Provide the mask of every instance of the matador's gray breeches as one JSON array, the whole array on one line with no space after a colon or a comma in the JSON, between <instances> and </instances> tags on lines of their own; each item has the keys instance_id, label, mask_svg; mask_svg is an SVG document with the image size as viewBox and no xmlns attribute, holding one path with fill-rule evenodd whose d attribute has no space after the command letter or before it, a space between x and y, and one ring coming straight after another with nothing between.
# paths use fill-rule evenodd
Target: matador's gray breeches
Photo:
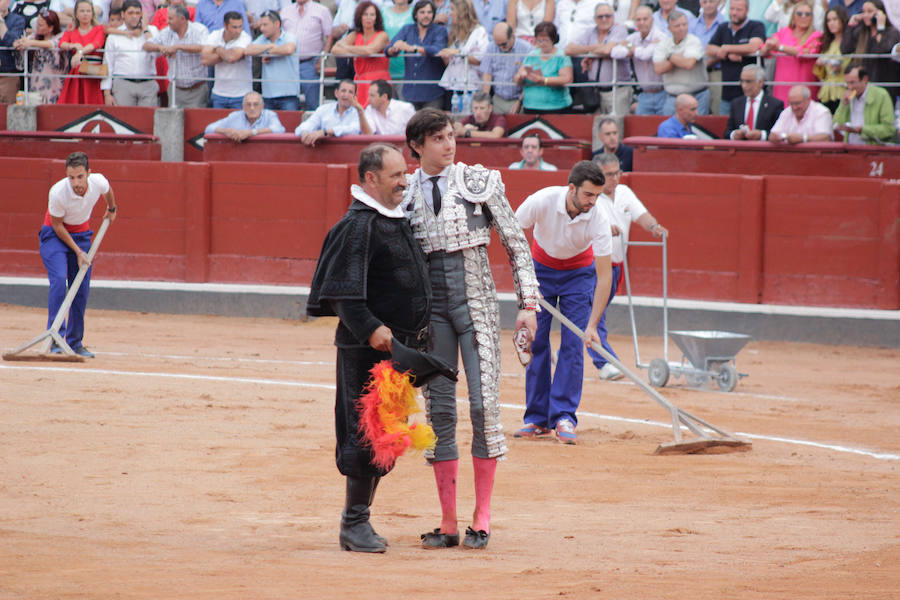
<instances>
[{"instance_id":1,"label":"matador's gray breeches","mask_svg":"<svg viewBox=\"0 0 900 600\"><path fill-rule=\"evenodd\" d=\"M470 415L473 430L472 455L481 458L495 458L506 454L507 448L499 413L500 342L499 305L485 246L479 246L450 253L436 252L429 255L433 299L431 324L434 354L456 367L461 352L469 391ZM436 449L426 455L429 460L442 461L459 459L459 454L455 436L457 416L455 384L444 377L437 377L429 383L424 391L428 421L437 436Z\"/></svg>"}]
</instances>

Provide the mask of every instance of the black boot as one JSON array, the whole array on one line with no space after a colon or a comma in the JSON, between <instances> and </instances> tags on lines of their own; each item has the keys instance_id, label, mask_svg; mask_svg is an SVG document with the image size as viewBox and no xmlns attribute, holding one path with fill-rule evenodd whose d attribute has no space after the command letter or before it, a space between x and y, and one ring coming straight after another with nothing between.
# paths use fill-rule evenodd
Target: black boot
<instances>
[{"instance_id":1,"label":"black boot","mask_svg":"<svg viewBox=\"0 0 900 600\"><path fill-rule=\"evenodd\" d=\"M373 502L376 489L380 481L380 477L376 477L372 479L371 490L368 505L370 509ZM386 539L376 533L373 528L373 534L377 540L384 544L385 546L389 545Z\"/></svg>"},{"instance_id":2,"label":"black boot","mask_svg":"<svg viewBox=\"0 0 900 600\"><path fill-rule=\"evenodd\" d=\"M373 478L363 477L346 477L346 494L345 507L342 514L340 534L340 542L342 549L350 551L377 553L386 552L386 545L377 538L369 523L369 506L373 493Z\"/></svg>"}]
</instances>

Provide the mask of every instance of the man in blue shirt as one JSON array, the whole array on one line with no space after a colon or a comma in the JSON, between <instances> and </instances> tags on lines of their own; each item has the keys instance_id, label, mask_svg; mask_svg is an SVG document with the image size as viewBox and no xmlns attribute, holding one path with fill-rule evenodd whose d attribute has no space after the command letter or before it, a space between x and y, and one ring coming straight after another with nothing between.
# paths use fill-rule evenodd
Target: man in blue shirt
<instances>
[{"instance_id":1,"label":"man in blue shirt","mask_svg":"<svg viewBox=\"0 0 900 600\"><path fill-rule=\"evenodd\" d=\"M338 137L345 135L361 135L360 116L364 109L356 100L356 84L351 80L341 80L336 93L336 102L326 103L316 109L314 113L295 129L295 135L299 136L305 145L313 147L320 138L329 136Z\"/></svg>"},{"instance_id":2,"label":"man in blue shirt","mask_svg":"<svg viewBox=\"0 0 900 600\"><path fill-rule=\"evenodd\" d=\"M291 33L281 30L281 16L275 11L270 10L262 13L257 21L261 33L243 53L255 56L262 54L262 94L267 110L300 110L299 62L296 53L296 39Z\"/></svg>"},{"instance_id":3,"label":"man in blue shirt","mask_svg":"<svg viewBox=\"0 0 900 600\"><path fill-rule=\"evenodd\" d=\"M512 28L505 22L501 22L494 27L492 32L493 40L482 57L481 63L478 69L481 74L483 84L482 91L489 92L493 86L493 98L494 112L501 114L509 114L517 107L522 95L522 87L515 84L513 80L522 63L524 56L534 48L530 44L515 36Z\"/></svg>"},{"instance_id":4,"label":"man in blue shirt","mask_svg":"<svg viewBox=\"0 0 900 600\"><path fill-rule=\"evenodd\" d=\"M223 118L208 125L205 130L205 134L217 133L225 136L238 143L260 134L271 133L284 133L285 129L274 111L263 109L263 98L256 92L249 92L243 97L242 110L235 111Z\"/></svg>"},{"instance_id":5,"label":"man in blue shirt","mask_svg":"<svg viewBox=\"0 0 900 600\"><path fill-rule=\"evenodd\" d=\"M385 51L386 56L393 57L406 52L405 63L404 84L402 90L403 99L412 104L418 110L426 106L443 109L444 89L436 83L411 83L415 81L437 81L441 79L445 66L443 59L436 55L448 45L448 30L442 25L433 23L435 11L431 0L420 0L413 6L413 15L414 23L404 26L394 37Z\"/></svg>"},{"instance_id":6,"label":"man in blue shirt","mask_svg":"<svg viewBox=\"0 0 900 600\"><path fill-rule=\"evenodd\" d=\"M657 137L664 138L683 138L689 135L694 135L692 128L692 124L696 121L698 113L698 100L689 94L680 94L675 101L675 113L668 119L662 122L658 128Z\"/></svg>"},{"instance_id":7,"label":"man in blue shirt","mask_svg":"<svg viewBox=\"0 0 900 600\"><path fill-rule=\"evenodd\" d=\"M484 27L486 31L492 31L495 26L499 23L506 20L507 6L507 0L472 0L473 6L480 24Z\"/></svg>"}]
</instances>

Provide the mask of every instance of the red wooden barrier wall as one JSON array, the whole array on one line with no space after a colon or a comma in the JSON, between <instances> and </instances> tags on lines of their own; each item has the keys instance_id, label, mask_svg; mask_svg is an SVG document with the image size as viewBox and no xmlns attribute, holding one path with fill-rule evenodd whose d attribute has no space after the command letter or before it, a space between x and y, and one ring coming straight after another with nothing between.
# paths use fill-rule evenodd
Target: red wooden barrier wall
<instances>
[{"instance_id":1,"label":"red wooden barrier wall","mask_svg":"<svg viewBox=\"0 0 900 600\"><path fill-rule=\"evenodd\" d=\"M735 301L899 309L900 301L900 183L859 179L812 181L807 178L704 175L675 179L669 174L633 173L626 179L646 205L671 230L669 284L672 297ZM354 167L346 165L298 165L267 163L173 163L94 161L92 168L110 178L122 209L97 260L97 278L308 284L325 231L343 215L349 200L347 189L355 179ZM63 176L63 161L3 158L0 162L4 193L0 209L0 274L43 276L44 272L37 251L37 233L45 211L48 187ZM548 185L565 185L566 172L502 171L511 203L516 208L529 193ZM661 292L659 250L637 248L630 254L635 293L657 295ZM500 290L511 290L511 281L501 245L495 241L489 249ZM639 227L634 227L634 239L649 239ZM95 209L95 226L103 208Z\"/></svg>"}]
</instances>

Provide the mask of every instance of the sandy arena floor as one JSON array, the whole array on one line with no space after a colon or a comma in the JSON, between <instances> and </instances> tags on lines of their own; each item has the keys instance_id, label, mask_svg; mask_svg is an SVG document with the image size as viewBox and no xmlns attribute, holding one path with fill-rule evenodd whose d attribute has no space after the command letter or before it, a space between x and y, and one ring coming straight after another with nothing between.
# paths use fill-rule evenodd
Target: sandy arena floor
<instances>
[{"instance_id":1,"label":"sandy arena floor","mask_svg":"<svg viewBox=\"0 0 900 600\"><path fill-rule=\"evenodd\" d=\"M511 453L498 471L493 508L493 534L488 550L422 551L418 535L438 525L440 513L431 473L420 457L406 456L380 485L372 520L391 545L385 556L341 552L336 540L344 486L333 464L333 320L313 322L89 311L87 344L98 357L84 364L0 362L0 598L196 598L200 599L375 598L596 598L887 599L900 597L900 350L751 342L738 356L738 368L750 374L734 393L666 387L667 399L723 428L743 434L754 443L750 452L709 455L653 456L658 444L673 440L667 414L633 384L586 381L575 448L545 441L510 440ZM37 335L44 328L44 311L0 304L0 349L6 351ZM519 427L524 406L524 378L509 342L503 364L504 425L510 433ZM470 460L460 461L460 527L465 529L473 502ZM633 365L630 338L612 339L627 365ZM459 405L465 457L470 433L465 405ZM660 355L660 340L646 339L641 352L651 358Z\"/></svg>"}]
</instances>

